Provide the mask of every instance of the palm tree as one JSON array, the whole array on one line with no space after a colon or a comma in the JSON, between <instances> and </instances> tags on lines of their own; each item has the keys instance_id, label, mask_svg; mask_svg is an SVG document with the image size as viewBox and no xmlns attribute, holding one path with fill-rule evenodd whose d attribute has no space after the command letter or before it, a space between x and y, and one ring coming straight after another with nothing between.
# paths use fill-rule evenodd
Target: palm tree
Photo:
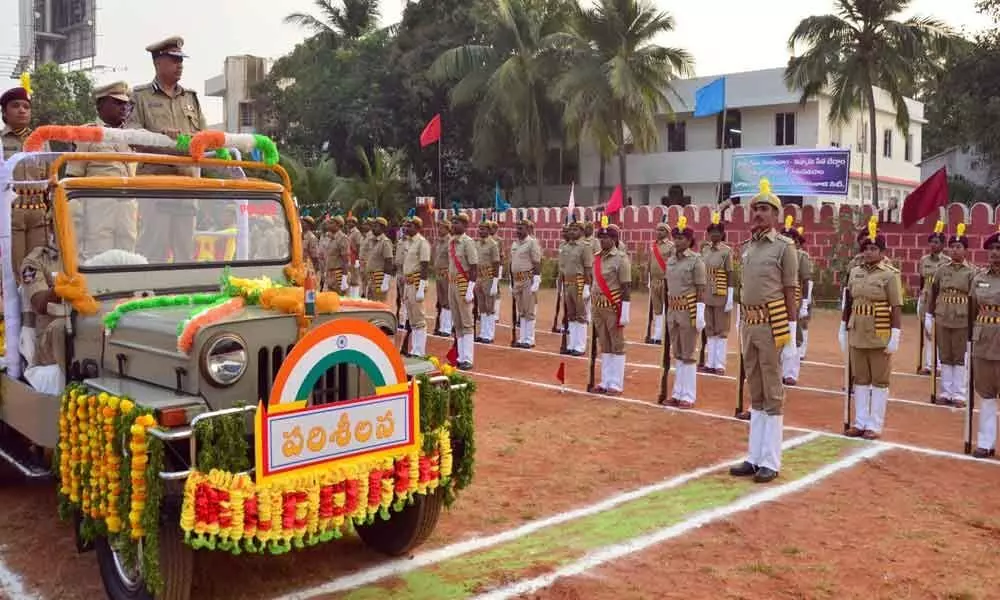
<instances>
[{"instance_id":1,"label":"palm tree","mask_svg":"<svg viewBox=\"0 0 1000 600\"><path fill-rule=\"evenodd\" d=\"M331 0L314 0L314 4L321 16L317 17L307 13L293 13L284 18L283 23L297 25L311 31L316 35L324 37L335 43L341 40L356 40L375 30L380 17L379 0L341 0L338 4Z\"/></svg>"},{"instance_id":2,"label":"palm tree","mask_svg":"<svg viewBox=\"0 0 1000 600\"><path fill-rule=\"evenodd\" d=\"M549 142L557 135L558 119L554 118L549 91L552 78L557 75L555 38L564 25L566 4L549 0L490 0L483 42L456 47L442 53L429 69L431 79L458 81L449 94L454 107L476 104L473 140L474 155L481 157L491 155L490 146L494 143L499 130L506 130L514 141L515 152L522 164L535 166L538 196L541 201L544 168Z\"/></svg>"},{"instance_id":3,"label":"palm tree","mask_svg":"<svg viewBox=\"0 0 1000 600\"><path fill-rule=\"evenodd\" d=\"M282 155L279 162L287 171L292 184L292 190L300 210L306 210L319 214L334 212L334 208L342 208L343 201L347 198L348 186L348 181L338 174L335 162L330 158L323 158L313 166L307 166L287 155Z\"/></svg>"},{"instance_id":4,"label":"palm tree","mask_svg":"<svg viewBox=\"0 0 1000 600\"><path fill-rule=\"evenodd\" d=\"M659 35L672 32L675 26L673 18L665 12L657 10L650 0L597 0L590 10L576 6L566 36L559 40L570 49L568 68L558 82L559 93L567 105L566 117L570 124L584 119L587 123L580 130L588 134L603 153L614 147L619 157L619 179L623 192L627 191L627 152L626 129L630 132L634 146L641 151L652 151L659 142L655 116L665 113L672 116L673 111L668 94L681 99L672 86L674 79L693 73L693 58L686 50L653 44L652 40Z\"/></svg>"},{"instance_id":5,"label":"palm tree","mask_svg":"<svg viewBox=\"0 0 1000 600\"><path fill-rule=\"evenodd\" d=\"M896 112L896 126L906 135L911 124L904 94L915 87L914 75L934 68L934 62L948 52L953 42L952 33L942 22L934 18L915 16L901 22L893 18L908 7L910 0L835 0L835 14L811 16L802 20L789 37L788 46L793 53L798 43L807 47L803 55L790 57L784 76L787 88L802 90L801 104L824 93L831 94L831 103L827 118L831 124L846 124L858 108L868 109L871 177L874 207L878 209L877 142L876 109L874 87L880 87L888 94Z\"/></svg>"},{"instance_id":6,"label":"palm tree","mask_svg":"<svg viewBox=\"0 0 1000 600\"><path fill-rule=\"evenodd\" d=\"M401 151L394 151L383 148L374 148L370 157L362 147L358 147L356 151L362 168L362 175L351 180L348 193L353 200L351 211L358 213L364 210L374 211L394 223L404 215L406 179L404 171L405 158Z\"/></svg>"}]
</instances>

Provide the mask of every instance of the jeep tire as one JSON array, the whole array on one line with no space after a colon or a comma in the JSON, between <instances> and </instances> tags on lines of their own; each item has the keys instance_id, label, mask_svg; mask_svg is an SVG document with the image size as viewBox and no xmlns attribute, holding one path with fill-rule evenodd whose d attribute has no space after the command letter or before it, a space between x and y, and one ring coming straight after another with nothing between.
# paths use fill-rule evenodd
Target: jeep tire
<instances>
[{"instance_id":1,"label":"jeep tire","mask_svg":"<svg viewBox=\"0 0 1000 600\"><path fill-rule=\"evenodd\" d=\"M435 527L442 511L444 495L443 490L439 488L426 495L414 494L414 504L405 506L401 512L390 511L390 518L386 521L377 516L371 525L356 526L356 531L364 543L375 551L391 556L405 555L428 539Z\"/></svg>"}]
</instances>

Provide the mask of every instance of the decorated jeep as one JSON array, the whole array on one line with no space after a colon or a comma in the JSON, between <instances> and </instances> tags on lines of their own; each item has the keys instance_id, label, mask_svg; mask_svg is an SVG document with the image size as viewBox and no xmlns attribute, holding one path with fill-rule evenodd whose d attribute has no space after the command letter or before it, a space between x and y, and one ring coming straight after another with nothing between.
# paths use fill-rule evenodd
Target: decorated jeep
<instances>
[{"instance_id":1,"label":"decorated jeep","mask_svg":"<svg viewBox=\"0 0 1000 600\"><path fill-rule=\"evenodd\" d=\"M314 290L314 277L303 260L300 225L286 172L277 163L277 150L267 137L209 131L176 140L148 132L86 127L40 127L27 139L25 150L0 164L0 216L5 336L4 372L0 376L0 455L27 477L55 477L61 516L72 523L79 551L94 549L109 598L190 598L194 550L278 554L339 538L353 530L368 546L392 556L406 553L429 537L442 510L471 479L473 457L472 382L433 359L403 358L392 341L398 325L387 305ZM21 311L26 311L11 259L11 206L24 195L32 195L51 210L58 266L51 275L56 301L48 304L53 336L22 336ZM90 223L101 218L108 199L137 205L141 227L171 227L179 214L195 224L191 258L169 250L141 253L97 244ZM184 175L60 177L64 164L97 160L161 165ZM45 141L100 141L177 149L190 155L39 152ZM38 365L26 360L25 337L51 341L57 364ZM37 181L11 181L15 166L24 161L44 166L47 178ZM175 241L191 235L190 226Z\"/></svg>"}]
</instances>

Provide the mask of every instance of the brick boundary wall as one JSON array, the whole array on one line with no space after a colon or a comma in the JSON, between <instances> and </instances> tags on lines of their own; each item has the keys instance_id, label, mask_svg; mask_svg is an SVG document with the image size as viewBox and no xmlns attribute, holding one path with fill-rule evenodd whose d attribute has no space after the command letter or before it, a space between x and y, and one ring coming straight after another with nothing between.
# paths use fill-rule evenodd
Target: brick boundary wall
<instances>
[{"instance_id":1,"label":"brick boundary wall","mask_svg":"<svg viewBox=\"0 0 1000 600\"><path fill-rule=\"evenodd\" d=\"M887 254L901 269L906 283L911 290L918 285L917 262L927 251L927 238L939 218L946 223L946 233L952 234L957 223L966 222L970 246L970 260L981 267L987 263L987 253L981 249L982 240L996 230L1000 217L1000 209L981 203L969 207L954 202L905 230L899 222L880 222L880 230L886 235ZM667 207L659 206L629 206L611 219L622 227L623 237L631 254L648 254L647 250L655 235L655 226L667 213L667 222L673 226L682 213L697 233L696 239L702 240L714 207L706 206ZM561 228L567 216L567 207L514 208L493 216L493 211L481 209L467 209L473 222L479 222L484 211L488 218L496 218L501 225L500 234L507 248L515 236L513 223L521 210L536 223L535 233L547 257L555 255L561 236ZM784 216L793 215L796 227L803 226L805 230L806 248L820 269L827 268L834 241L836 220L833 206L823 206L818 210L811 206L785 205ZM728 209L723 220L726 226L728 244L735 246L750 238L749 209L742 204ZM578 220L594 220L594 207L579 207L575 209ZM440 220L454 211L437 209L434 216ZM864 207L865 223L873 212L872 206ZM845 216L850 214L850 207L844 206L839 208ZM431 238L436 234L427 226L424 233Z\"/></svg>"}]
</instances>

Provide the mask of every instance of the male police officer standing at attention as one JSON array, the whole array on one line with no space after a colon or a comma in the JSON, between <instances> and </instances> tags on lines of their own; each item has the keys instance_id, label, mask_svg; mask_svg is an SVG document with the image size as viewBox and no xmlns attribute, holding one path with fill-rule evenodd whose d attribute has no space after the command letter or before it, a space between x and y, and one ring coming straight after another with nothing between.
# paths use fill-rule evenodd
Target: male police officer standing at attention
<instances>
[{"instance_id":1,"label":"male police officer standing at attention","mask_svg":"<svg viewBox=\"0 0 1000 600\"><path fill-rule=\"evenodd\" d=\"M149 84L138 86L133 91L134 106L127 126L164 134L176 140L181 133L191 135L208 128L196 92L183 87L179 83L183 70L183 62L187 55L182 52L183 38L176 36L147 46L146 51L151 53L155 69L155 79ZM139 201L140 230L136 250L152 262L166 262L171 256L174 262L188 262L194 258L194 232L197 209L197 200L157 199L144 199ZM194 169L165 165L141 164L138 170L139 175L194 175ZM177 150L136 146L138 152L183 155L187 153Z\"/></svg>"}]
</instances>

